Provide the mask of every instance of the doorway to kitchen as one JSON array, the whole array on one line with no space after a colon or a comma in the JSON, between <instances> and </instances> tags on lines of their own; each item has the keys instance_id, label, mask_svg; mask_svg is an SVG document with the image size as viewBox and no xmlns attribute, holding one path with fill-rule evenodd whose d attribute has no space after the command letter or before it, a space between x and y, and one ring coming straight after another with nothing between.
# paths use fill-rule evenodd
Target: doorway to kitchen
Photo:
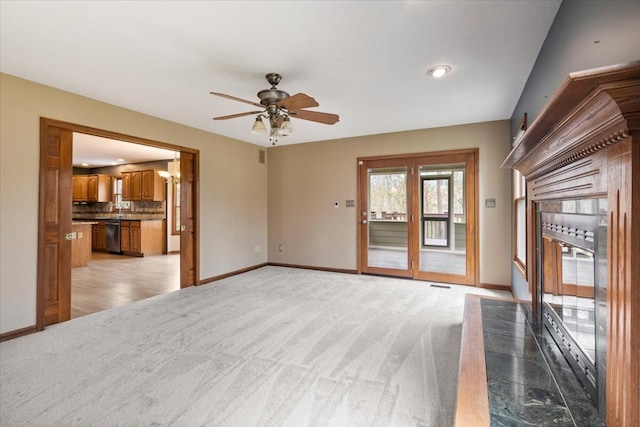
<instances>
[{"instance_id":1,"label":"doorway to kitchen","mask_svg":"<svg viewBox=\"0 0 640 427\"><path fill-rule=\"evenodd\" d=\"M197 204L198 150L184 147L125 135L54 120L41 118L40 169L40 192L39 215L37 310L36 329L41 330L47 325L68 320L71 316L71 272L72 258L71 250L72 242L77 241L78 233L72 230L74 214L72 208L73 188L72 184L73 176L72 156L74 132L170 150L180 153L180 191L179 214L180 218L179 247L179 267L180 287L196 285L198 275L198 229ZM135 219L126 224L133 228L141 224L133 224Z\"/></svg>"},{"instance_id":2,"label":"doorway to kitchen","mask_svg":"<svg viewBox=\"0 0 640 427\"><path fill-rule=\"evenodd\" d=\"M73 132L73 187L72 228L75 233L83 227L86 231L72 241L71 319L138 300L180 289L180 255L179 214L176 222L179 203L174 203L179 189L179 152L162 148Z\"/></svg>"},{"instance_id":3,"label":"doorway to kitchen","mask_svg":"<svg viewBox=\"0 0 640 427\"><path fill-rule=\"evenodd\" d=\"M441 282L471 285L477 285L478 281L477 172L477 149L461 150L388 157L364 158L358 159L359 175L359 250L359 271L363 273L394 276Z\"/></svg>"}]
</instances>

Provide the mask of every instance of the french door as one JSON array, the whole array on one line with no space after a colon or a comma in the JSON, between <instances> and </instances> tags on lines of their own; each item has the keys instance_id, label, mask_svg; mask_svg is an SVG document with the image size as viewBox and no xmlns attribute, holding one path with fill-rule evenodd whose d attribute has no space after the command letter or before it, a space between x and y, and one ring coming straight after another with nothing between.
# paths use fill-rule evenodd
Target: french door
<instances>
[{"instance_id":1,"label":"french door","mask_svg":"<svg viewBox=\"0 0 640 427\"><path fill-rule=\"evenodd\" d=\"M363 273L386 275L452 283L474 285L478 284L477 257L477 149L448 152L428 153L403 157L359 159L359 271Z\"/></svg>"}]
</instances>

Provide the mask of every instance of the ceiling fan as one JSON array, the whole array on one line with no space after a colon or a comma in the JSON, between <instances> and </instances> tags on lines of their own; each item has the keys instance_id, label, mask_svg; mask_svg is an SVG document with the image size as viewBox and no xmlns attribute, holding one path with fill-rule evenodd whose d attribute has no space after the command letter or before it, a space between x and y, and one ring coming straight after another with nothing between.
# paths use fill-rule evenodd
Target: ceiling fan
<instances>
[{"instance_id":1,"label":"ceiling fan","mask_svg":"<svg viewBox=\"0 0 640 427\"><path fill-rule=\"evenodd\" d=\"M259 103L225 94L210 91L210 94L245 103L261 108L261 110L252 111L212 118L215 120L224 120L257 114L251 133L257 134L268 133L262 119L264 118L269 120L270 127L269 140L275 145L279 137L284 137L294 132L290 121L290 117L332 125L339 121L339 116L335 114L311 111L304 109L319 106L315 99L303 93L299 93L291 96L286 92L276 88L282 77L279 73L268 73L265 77L272 87L258 92Z\"/></svg>"}]
</instances>

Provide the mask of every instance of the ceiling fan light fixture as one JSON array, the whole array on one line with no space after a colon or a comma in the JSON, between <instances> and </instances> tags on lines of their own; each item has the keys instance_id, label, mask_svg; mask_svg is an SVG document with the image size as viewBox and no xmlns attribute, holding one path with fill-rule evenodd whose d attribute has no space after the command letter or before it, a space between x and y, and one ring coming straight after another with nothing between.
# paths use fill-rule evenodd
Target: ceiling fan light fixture
<instances>
[{"instance_id":1,"label":"ceiling fan light fixture","mask_svg":"<svg viewBox=\"0 0 640 427\"><path fill-rule=\"evenodd\" d=\"M285 136L289 135L293 133L294 129L289 117L287 116L286 116L283 121L278 131L280 135Z\"/></svg>"},{"instance_id":2,"label":"ceiling fan light fixture","mask_svg":"<svg viewBox=\"0 0 640 427\"><path fill-rule=\"evenodd\" d=\"M436 65L438 66L431 67L428 71L427 69L427 74L435 78L439 78L443 76L451 71L451 67L447 65Z\"/></svg>"},{"instance_id":3,"label":"ceiling fan light fixture","mask_svg":"<svg viewBox=\"0 0 640 427\"><path fill-rule=\"evenodd\" d=\"M269 141L275 146L278 141L278 137L279 135L278 128L274 127L272 127L269 134Z\"/></svg>"},{"instance_id":4,"label":"ceiling fan light fixture","mask_svg":"<svg viewBox=\"0 0 640 427\"><path fill-rule=\"evenodd\" d=\"M255 121L252 127L251 132L253 134L263 134L267 132L264 124L262 120L261 116L257 116Z\"/></svg>"}]
</instances>

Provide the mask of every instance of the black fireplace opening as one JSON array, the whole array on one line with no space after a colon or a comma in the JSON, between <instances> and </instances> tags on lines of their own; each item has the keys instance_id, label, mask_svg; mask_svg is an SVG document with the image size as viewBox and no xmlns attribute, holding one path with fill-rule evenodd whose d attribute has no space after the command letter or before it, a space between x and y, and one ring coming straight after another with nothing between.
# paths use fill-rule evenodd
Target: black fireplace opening
<instances>
[{"instance_id":1,"label":"black fireplace opening","mask_svg":"<svg viewBox=\"0 0 640 427\"><path fill-rule=\"evenodd\" d=\"M538 303L540 319L601 413L605 411L607 291L607 200L602 198L547 201L536 204L537 217L536 250L538 261Z\"/></svg>"}]
</instances>

